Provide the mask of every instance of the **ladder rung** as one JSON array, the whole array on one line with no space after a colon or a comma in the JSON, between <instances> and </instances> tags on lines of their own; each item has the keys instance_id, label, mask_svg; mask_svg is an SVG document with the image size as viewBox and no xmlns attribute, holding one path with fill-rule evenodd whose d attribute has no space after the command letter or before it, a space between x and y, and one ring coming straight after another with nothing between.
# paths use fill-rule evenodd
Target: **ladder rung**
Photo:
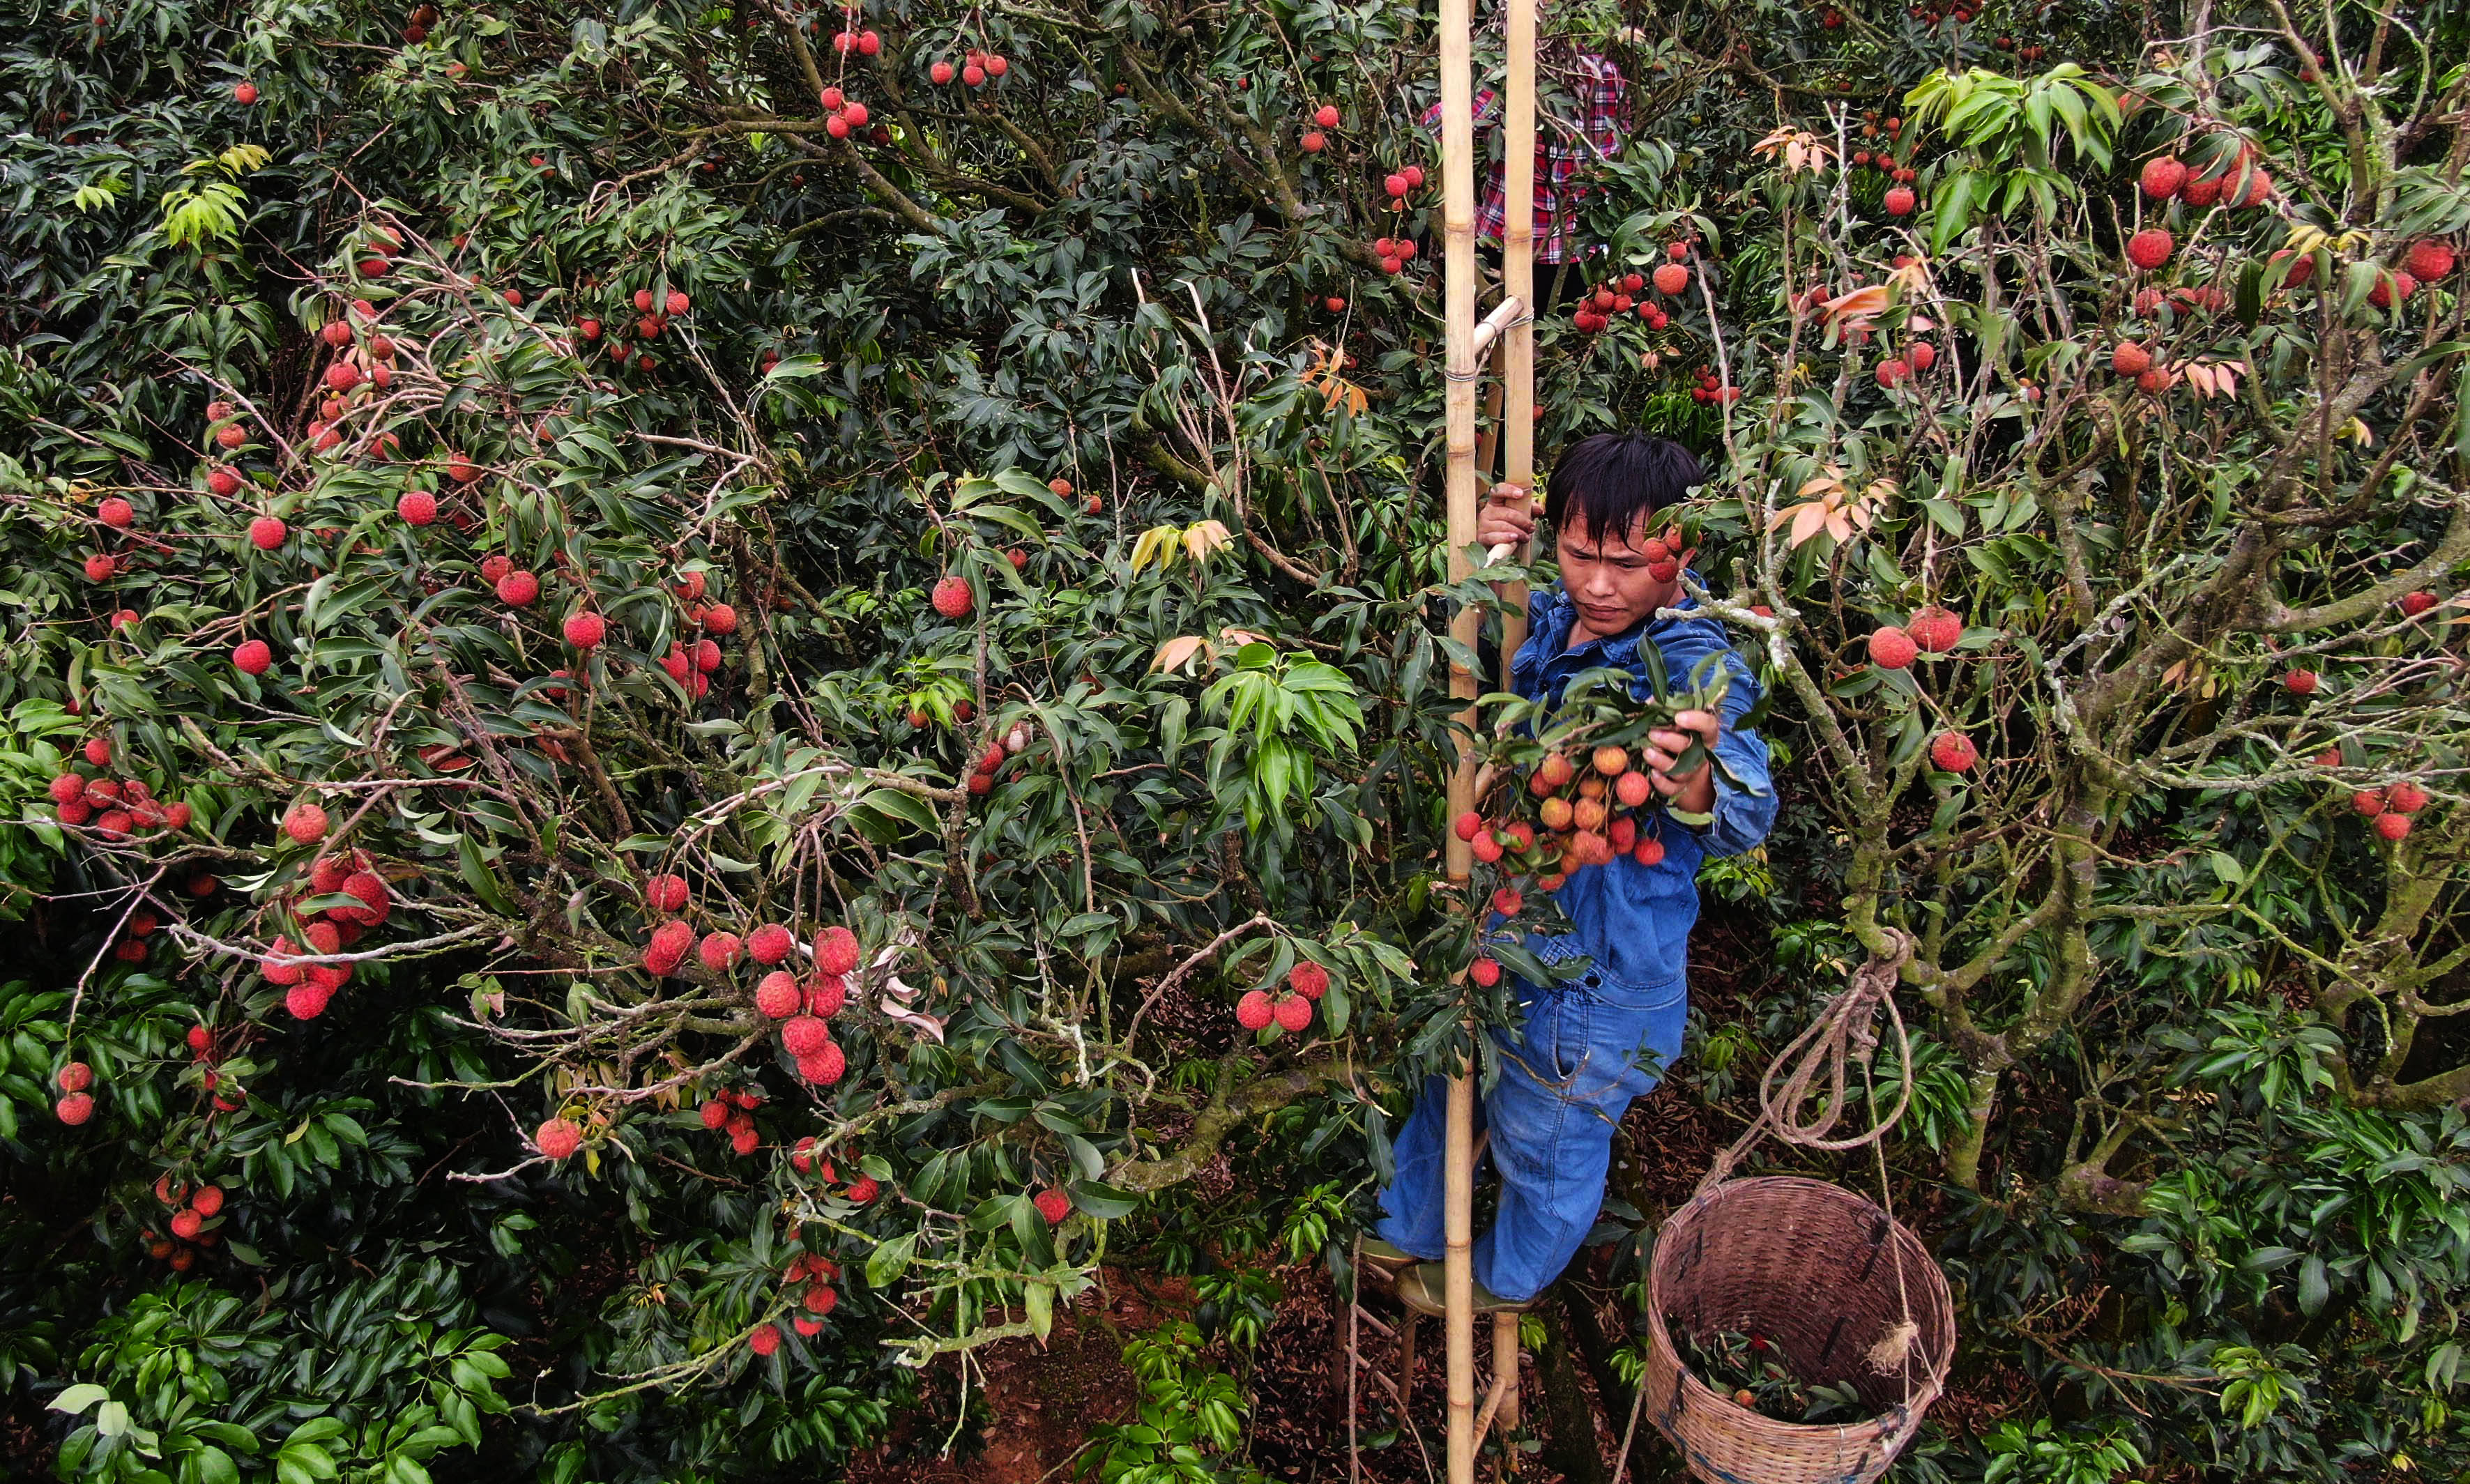
<instances>
[{"instance_id":1,"label":"ladder rung","mask_svg":"<svg viewBox=\"0 0 2470 1484\"><path fill-rule=\"evenodd\" d=\"M1479 364L1488 355L1495 341L1524 311L1524 302L1514 295L1507 295L1475 329L1473 338L1473 358Z\"/></svg>"}]
</instances>

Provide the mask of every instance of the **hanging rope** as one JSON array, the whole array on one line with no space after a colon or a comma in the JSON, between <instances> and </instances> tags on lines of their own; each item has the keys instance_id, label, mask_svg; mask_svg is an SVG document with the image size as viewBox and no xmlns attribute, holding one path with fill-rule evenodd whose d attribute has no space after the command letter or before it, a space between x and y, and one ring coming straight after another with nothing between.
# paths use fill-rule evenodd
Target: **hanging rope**
<instances>
[{"instance_id":1,"label":"hanging rope","mask_svg":"<svg viewBox=\"0 0 2470 1484\"><path fill-rule=\"evenodd\" d=\"M1913 1082L1910 1039L1892 992L1915 947L1909 934L1886 928L1892 947L1886 955L1874 957L1855 971L1849 986L1830 1000L1812 1024L1775 1056L1759 1082L1760 1116L1714 1162L1696 1189L1700 1194L1724 1181L1759 1138L1769 1132L1783 1143L1818 1150L1842 1151L1876 1143L1899 1123L1910 1104ZM1849 1138L1829 1137L1849 1103L1848 1068L1857 1063L1866 1075L1878 1043L1876 1020L1882 1008L1894 1030L1903 1072L1895 1107L1864 1133ZM1824 1077L1818 1112L1805 1120L1801 1111Z\"/></svg>"}]
</instances>

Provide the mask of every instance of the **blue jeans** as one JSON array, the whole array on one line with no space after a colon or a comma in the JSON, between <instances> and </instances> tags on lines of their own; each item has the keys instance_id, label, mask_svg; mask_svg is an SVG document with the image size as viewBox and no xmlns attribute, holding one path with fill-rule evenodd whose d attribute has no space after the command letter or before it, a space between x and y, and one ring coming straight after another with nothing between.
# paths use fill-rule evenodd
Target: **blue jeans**
<instances>
[{"instance_id":1,"label":"blue jeans","mask_svg":"<svg viewBox=\"0 0 2470 1484\"><path fill-rule=\"evenodd\" d=\"M1559 1276L1596 1221L1604 1195L1614 1135L1630 1101L1651 1091L1681 1050L1687 1015L1686 983L1642 990L1613 983L1593 970L1579 979L1539 990L1522 982L1524 1018L1515 1041L1495 1037L1502 1055L1502 1077L1478 1106L1477 1130L1490 1130L1489 1154L1502 1179L1494 1223L1473 1245L1476 1280L1503 1299L1528 1300ZM1395 1179L1378 1196L1385 1215L1374 1230L1380 1238L1424 1260L1443 1258L1447 1079L1435 1075L1427 1083L1394 1143Z\"/></svg>"}]
</instances>

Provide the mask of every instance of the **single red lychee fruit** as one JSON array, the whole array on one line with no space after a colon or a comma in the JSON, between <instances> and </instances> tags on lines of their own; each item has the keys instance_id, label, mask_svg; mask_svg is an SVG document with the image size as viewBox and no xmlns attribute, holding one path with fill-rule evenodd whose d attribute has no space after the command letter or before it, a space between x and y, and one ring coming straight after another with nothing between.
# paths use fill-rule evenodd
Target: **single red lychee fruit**
<instances>
[{"instance_id":1,"label":"single red lychee fruit","mask_svg":"<svg viewBox=\"0 0 2470 1484\"><path fill-rule=\"evenodd\" d=\"M2405 837L2410 831L2412 822L2410 816L2398 813L2387 813L2376 817L2373 826L2380 837L2388 842L2396 842Z\"/></svg>"},{"instance_id":2,"label":"single red lychee fruit","mask_svg":"<svg viewBox=\"0 0 2470 1484\"><path fill-rule=\"evenodd\" d=\"M1686 290L1689 284L1690 278L1689 270L1680 264L1667 263L1657 267L1652 274L1652 281L1657 290L1667 296L1677 296Z\"/></svg>"},{"instance_id":3,"label":"single red lychee fruit","mask_svg":"<svg viewBox=\"0 0 2470 1484\"><path fill-rule=\"evenodd\" d=\"M209 471L206 481L209 491L219 497L229 497L238 491L243 481L236 473L225 467L217 467Z\"/></svg>"},{"instance_id":4,"label":"single red lychee fruit","mask_svg":"<svg viewBox=\"0 0 2470 1484\"><path fill-rule=\"evenodd\" d=\"M305 800L294 803L287 812L282 823L283 829L291 840L300 845L313 845L326 835L329 825L327 814L318 804Z\"/></svg>"},{"instance_id":5,"label":"single red lychee fruit","mask_svg":"<svg viewBox=\"0 0 2470 1484\"><path fill-rule=\"evenodd\" d=\"M1060 1189L1050 1188L1037 1194L1033 1202L1041 1217L1051 1225L1058 1225L1070 1215L1072 1208L1069 1196Z\"/></svg>"},{"instance_id":6,"label":"single red lychee fruit","mask_svg":"<svg viewBox=\"0 0 2470 1484\"><path fill-rule=\"evenodd\" d=\"M434 496L426 491L410 490L402 495L397 503L397 515L407 523L416 526L426 526L435 520L437 513L437 503Z\"/></svg>"},{"instance_id":7,"label":"single red lychee fruit","mask_svg":"<svg viewBox=\"0 0 2470 1484\"><path fill-rule=\"evenodd\" d=\"M93 1075L90 1065L82 1061L71 1061L63 1066L56 1076L55 1081L59 1090L72 1093L85 1090L93 1084Z\"/></svg>"},{"instance_id":8,"label":"single red lychee fruit","mask_svg":"<svg viewBox=\"0 0 2470 1484\"><path fill-rule=\"evenodd\" d=\"M665 977L677 968L693 943L693 929L685 920L673 918L663 923L654 931L642 956L643 967L656 976Z\"/></svg>"},{"instance_id":9,"label":"single red lychee fruit","mask_svg":"<svg viewBox=\"0 0 2470 1484\"><path fill-rule=\"evenodd\" d=\"M818 971L828 975L845 976L856 970L859 957L859 943L854 934L847 927L835 925L825 929L818 935L814 947L815 962Z\"/></svg>"},{"instance_id":10,"label":"single red lychee fruit","mask_svg":"<svg viewBox=\"0 0 2470 1484\"><path fill-rule=\"evenodd\" d=\"M795 1059L801 1077L809 1082L827 1086L836 1083L847 1071L847 1055L843 1048L835 1042L827 1042L818 1054Z\"/></svg>"},{"instance_id":11,"label":"single red lychee fruit","mask_svg":"<svg viewBox=\"0 0 2470 1484\"><path fill-rule=\"evenodd\" d=\"M206 1184L198 1189L191 1202L192 1208L204 1217L210 1218L220 1214L225 1204L225 1193L218 1185Z\"/></svg>"},{"instance_id":12,"label":"single red lychee fruit","mask_svg":"<svg viewBox=\"0 0 2470 1484\"><path fill-rule=\"evenodd\" d=\"M2414 814L2428 802L2428 797L2422 789L2409 780L2395 782L2388 791L2387 800L2391 809L2403 814Z\"/></svg>"},{"instance_id":13,"label":"single red lychee fruit","mask_svg":"<svg viewBox=\"0 0 2470 1484\"><path fill-rule=\"evenodd\" d=\"M1324 104L1317 108L1314 115L1314 123L1323 128L1335 128L1340 121L1340 112L1335 104Z\"/></svg>"},{"instance_id":14,"label":"single red lychee fruit","mask_svg":"<svg viewBox=\"0 0 2470 1484\"><path fill-rule=\"evenodd\" d=\"M194 1241L203 1228L203 1217L192 1208L175 1213L169 1223L172 1234L182 1241Z\"/></svg>"},{"instance_id":15,"label":"single red lychee fruit","mask_svg":"<svg viewBox=\"0 0 2470 1484\"><path fill-rule=\"evenodd\" d=\"M2155 199L2166 199L2178 195L2186 182L2188 172L2184 163L2174 157L2162 156L2148 161L2140 172L2139 186L2147 197Z\"/></svg>"},{"instance_id":16,"label":"single red lychee fruit","mask_svg":"<svg viewBox=\"0 0 2470 1484\"><path fill-rule=\"evenodd\" d=\"M359 384L362 376L356 366L347 361L338 361L328 366L323 376L323 382L327 388L338 393L348 393ZM344 333L348 338L349 332L346 326Z\"/></svg>"},{"instance_id":17,"label":"single red lychee fruit","mask_svg":"<svg viewBox=\"0 0 2470 1484\"><path fill-rule=\"evenodd\" d=\"M2157 269L2167 263L2175 247L2174 238L2168 231L2158 228L2148 228L2134 234L2129 241L2127 251L2130 261L2137 267L2148 271Z\"/></svg>"},{"instance_id":18,"label":"single red lychee fruit","mask_svg":"<svg viewBox=\"0 0 2470 1484\"><path fill-rule=\"evenodd\" d=\"M287 525L281 519L270 516L260 516L251 521L248 530L249 538L253 545L262 550L272 550L282 545L288 533Z\"/></svg>"},{"instance_id":19,"label":"single red lychee fruit","mask_svg":"<svg viewBox=\"0 0 2470 1484\"><path fill-rule=\"evenodd\" d=\"M501 601L512 607L525 607L537 599L540 592L540 582L536 575L526 570L518 569L508 572L497 580L494 590Z\"/></svg>"},{"instance_id":20,"label":"single red lychee fruit","mask_svg":"<svg viewBox=\"0 0 2470 1484\"><path fill-rule=\"evenodd\" d=\"M778 924L767 923L759 926L747 938L746 946L748 956L757 963L766 965L778 964L785 960L795 947L795 939L787 929Z\"/></svg>"},{"instance_id":21,"label":"single red lychee fruit","mask_svg":"<svg viewBox=\"0 0 2470 1484\"><path fill-rule=\"evenodd\" d=\"M736 935L724 931L708 934L697 946L698 957L706 968L714 972L724 971L734 966L741 951L741 940Z\"/></svg>"},{"instance_id":22,"label":"single red lychee fruit","mask_svg":"<svg viewBox=\"0 0 2470 1484\"><path fill-rule=\"evenodd\" d=\"M706 608L701 614L701 624L709 633L723 637L733 635L738 626L738 616L734 609L729 605L716 603Z\"/></svg>"},{"instance_id":23,"label":"single red lychee fruit","mask_svg":"<svg viewBox=\"0 0 2470 1484\"><path fill-rule=\"evenodd\" d=\"M2319 687L2320 678L2317 672L2302 669L2286 672L2281 679L2286 689L2293 694L2304 696L2315 694Z\"/></svg>"},{"instance_id":24,"label":"single red lychee fruit","mask_svg":"<svg viewBox=\"0 0 2470 1484\"><path fill-rule=\"evenodd\" d=\"M657 912L673 913L684 909L689 897L688 884L682 876L674 874L660 874L652 877L645 883L644 893L645 904Z\"/></svg>"},{"instance_id":25,"label":"single red lychee fruit","mask_svg":"<svg viewBox=\"0 0 2470 1484\"><path fill-rule=\"evenodd\" d=\"M786 1020L782 1028L783 1044L793 1056L804 1058L819 1055L831 1038L828 1026L822 1018L802 1014Z\"/></svg>"},{"instance_id":26,"label":"single red lychee fruit","mask_svg":"<svg viewBox=\"0 0 2470 1484\"><path fill-rule=\"evenodd\" d=\"M65 1095L58 1100L55 1105L56 1116L61 1124L73 1126L84 1125L91 1118L95 1104L93 1097L89 1093L79 1092Z\"/></svg>"},{"instance_id":27,"label":"single red lychee fruit","mask_svg":"<svg viewBox=\"0 0 2470 1484\"><path fill-rule=\"evenodd\" d=\"M1518 916L1524 906L1523 894L1513 887L1504 886L1495 889L1490 900L1491 910L1505 918Z\"/></svg>"},{"instance_id":28,"label":"single red lychee fruit","mask_svg":"<svg viewBox=\"0 0 2470 1484\"><path fill-rule=\"evenodd\" d=\"M1949 653L1961 642L1964 625L1960 617L1943 606L1930 605L1916 611L1905 626L1905 633L1919 649L1933 653Z\"/></svg>"},{"instance_id":29,"label":"single red lychee fruit","mask_svg":"<svg viewBox=\"0 0 2470 1484\"><path fill-rule=\"evenodd\" d=\"M118 569L118 563L113 555L102 553L97 553L84 558L83 570L88 580L96 582L108 581Z\"/></svg>"},{"instance_id":30,"label":"single red lychee fruit","mask_svg":"<svg viewBox=\"0 0 2470 1484\"><path fill-rule=\"evenodd\" d=\"M1326 968L1317 962L1305 960L1293 966L1287 976L1287 985L1292 991L1308 1001L1317 1001L1326 992L1329 983L1329 976Z\"/></svg>"},{"instance_id":31,"label":"single red lychee fruit","mask_svg":"<svg viewBox=\"0 0 2470 1484\"><path fill-rule=\"evenodd\" d=\"M606 636L606 624L602 614L584 609L568 615L563 624L563 635L569 644L579 649L593 649L602 643Z\"/></svg>"},{"instance_id":32,"label":"single red lychee fruit","mask_svg":"<svg viewBox=\"0 0 2470 1484\"><path fill-rule=\"evenodd\" d=\"M269 645L262 639L249 639L235 647L231 655L233 665L243 673L254 676L264 675L271 665L272 657Z\"/></svg>"},{"instance_id":33,"label":"single red lychee fruit","mask_svg":"<svg viewBox=\"0 0 2470 1484\"><path fill-rule=\"evenodd\" d=\"M1932 762L1943 771L1956 773L1969 771L1978 759L1977 748L1968 736L1958 731L1949 730L1939 733L1932 741L1930 752Z\"/></svg>"},{"instance_id":34,"label":"single red lychee fruit","mask_svg":"<svg viewBox=\"0 0 2470 1484\"><path fill-rule=\"evenodd\" d=\"M129 501L120 497L111 497L103 500L97 507L97 518L105 525L115 529L128 529L134 523L134 509Z\"/></svg>"},{"instance_id":35,"label":"single red lychee fruit","mask_svg":"<svg viewBox=\"0 0 2470 1484\"><path fill-rule=\"evenodd\" d=\"M2420 282L2436 282L2450 276L2456 266L2457 258L2455 250L2449 243L2433 240L2423 240L2411 245L2404 258L2404 267Z\"/></svg>"},{"instance_id":36,"label":"single red lychee fruit","mask_svg":"<svg viewBox=\"0 0 2470 1484\"><path fill-rule=\"evenodd\" d=\"M1488 988L1497 985L1502 978L1503 968L1499 961L1486 957L1475 959L1469 968L1469 978L1480 986Z\"/></svg>"},{"instance_id":37,"label":"single red lychee fruit","mask_svg":"<svg viewBox=\"0 0 2470 1484\"><path fill-rule=\"evenodd\" d=\"M1288 1032L1300 1032L1310 1026L1313 1014L1312 1002L1298 995L1279 997L1272 1006L1273 1015L1279 1027Z\"/></svg>"},{"instance_id":38,"label":"single red lychee fruit","mask_svg":"<svg viewBox=\"0 0 2470 1484\"><path fill-rule=\"evenodd\" d=\"M681 290L673 290L666 294L665 305L667 313L671 316L683 316L690 311L690 297Z\"/></svg>"},{"instance_id":39,"label":"single red lychee fruit","mask_svg":"<svg viewBox=\"0 0 2470 1484\"><path fill-rule=\"evenodd\" d=\"M756 1005L760 1012L773 1019L785 1019L797 1012L804 1003L804 997L795 975L783 970L777 970L761 979L756 992Z\"/></svg>"},{"instance_id":40,"label":"single red lychee fruit","mask_svg":"<svg viewBox=\"0 0 2470 1484\"><path fill-rule=\"evenodd\" d=\"M1875 371L1875 377L1878 384L1885 388L1892 389L1910 378L1912 371L1910 362L1899 358L1890 358L1879 362Z\"/></svg>"},{"instance_id":41,"label":"single red lychee fruit","mask_svg":"<svg viewBox=\"0 0 2470 1484\"><path fill-rule=\"evenodd\" d=\"M582 1131L575 1124L563 1118L551 1118L538 1126L534 1141L543 1155L552 1160L563 1160L571 1156L582 1145Z\"/></svg>"},{"instance_id":42,"label":"single red lychee fruit","mask_svg":"<svg viewBox=\"0 0 2470 1484\"><path fill-rule=\"evenodd\" d=\"M48 795L56 804L66 804L78 801L83 796L87 783L82 776L72 772L59 775L54 777L48 786Z\"/></svg>"},{"instance_id":43,"label":"single red lychee fruit","mask_svg":"<svg viewBox=\"0 0 2470 1484\"><path fill-rule=\"evenodd\" d=\"M749 1333L749 1346L759 1356L770 1356L778 1352L782 1342L781 1333L777 1325L768 1322L756 1326Z\"/></svg>"},{"instance_id":44,"label":"single red lychee fruit","mask_svg":"<svg viewBox=\"0 0 2470 1484\"><path fill-rule=\"evenodd\" d=\"M1868 639L1868 653L1871 662L1884 669L1902 670L1912 664L1917 657L1918 646L1904 629L1887 625L1874 632Z\"/></svg>"},{"instance_id":45,"label":"single red lychee fruit","mask_svg":"<svg viewBox=\"0 0 2470 1484\"><path fill-rule=\"evenodd\" d=\"M1884 193L1883 204L1888 214L1899 218L1910 215L1917 207L1917 194L1908 186L1897 185Z\"/></svg>"},{"instance_id":46,"label":"single red lychee fruit","mask_svg":"<svg viewBox=\"0 0 2470 1484\"><path fill-rule=\"evenodd\" d=\"M2413 591L2404 595L2398 603L2406 616L2415 617L2435 608L2438 600L2433 593L2422 591Z\"/></svg>"},{"instance_id":47,"label":"single red lychee fruit","mask_svg":"<svg viewBox=\"0 0 2470 1484\"><path fill-rule=\"evenodd\" d=\"M2354 810L2362 816L2372 818L2385 812L2388 801L2386 792L2378 790L2361 790L2354 793L2351 800Z\"/></svg>"},{"instance_id":48,"label":"single red lychee fruit","mask_svg":"<svg viewBox=\"0 0 2470 1484\"><path fill-rule=\"evenodd\" d=\"M2139 377L2150 369L2153 363L2151 353L2139 343L2132 340L2122 342L2112 351L2111 363L2113 371L2120 376Z\"/></svg>"},{"instance_id":49,"label":"single red lychee fruit","mask_svg":"<svg viewBox=\"0 0 2470 1484\"><path fill-rule=\"evenodd\" d=\"M826 1018L838 1014L845 1006L847 998L847 979L841 975L819 973L810 977L804 988L806 1013Z\"/></svg>"},{"instance_id":50,"label":"single red lychee fruit","mask_svg":"<svg viewBox=\"0 0 2470 1484\"><path fill-rule=\"evenodd\" d=\"M957 575L947 575L937 582L932 590L931 602L936 612L948 619L957 620L969 613L973 599L967 580Z\"/></svg>"},{"instance_id":51,"label":"single red lychee fruit","mask_svg":"<svg viewBox=\"0 0 2470 1484\"><path fill-rule=\"evenodd\" d=\"M1268 991L1256 989L1247 992L1240 998L1234 1014L1240 1027L1248 1031L1259 1031L1270 1026L1276 1016Z\"/></svg>"},{"instance_id":52,"label":"single red lychee fruit","mask_svg":"<svg viewBox=\"0 0 2470 1484\"><path fill-rule=\"evenodd\" d=\"M234 101L243 105L252 105L259 100L260 92L253 82L243 81L233 85L232 94Z\"/></svg>"}]
</instances>

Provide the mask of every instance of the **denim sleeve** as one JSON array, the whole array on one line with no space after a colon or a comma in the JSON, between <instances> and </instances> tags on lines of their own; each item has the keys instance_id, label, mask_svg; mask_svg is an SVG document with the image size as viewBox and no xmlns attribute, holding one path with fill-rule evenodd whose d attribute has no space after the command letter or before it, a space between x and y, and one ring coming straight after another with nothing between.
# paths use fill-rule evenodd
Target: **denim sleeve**
<instances>
[{"instance_id":1,"label":"denim sleeve","mask_svg":"<svg viewBox=\"0 0 2470 1484\"><path fill-rule=\"evenodd\" d=\"M1771 777L1767 745L1756 731L1739 726L1739 720L1759 700L1760 688L1738 660L1728 656L1725 664L1731 683L1720 707L1723 725L1713 753L1744 787L1734 784L1721 769L1714 773L1713 820L1702 836L1703 849L1708 856L1733 856L1754 847L1767 836L1775 822L1779 806Z\"/></svg>"}]
</instances>

